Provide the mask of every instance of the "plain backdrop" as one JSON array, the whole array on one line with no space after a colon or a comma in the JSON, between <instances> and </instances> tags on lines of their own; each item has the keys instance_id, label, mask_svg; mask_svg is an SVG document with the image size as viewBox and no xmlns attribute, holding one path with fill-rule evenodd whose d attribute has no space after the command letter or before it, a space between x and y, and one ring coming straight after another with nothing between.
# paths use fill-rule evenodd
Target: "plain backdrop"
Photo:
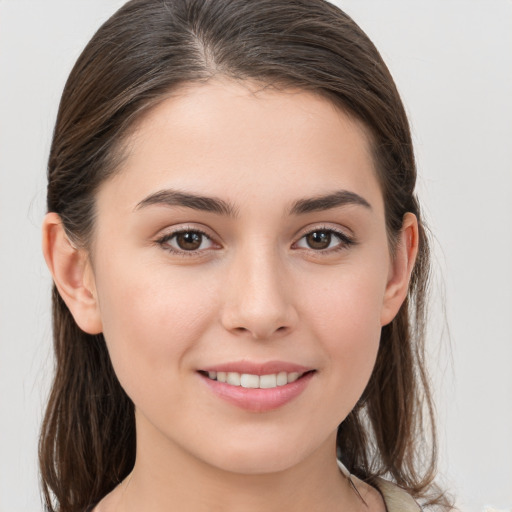
<instances>
[{"instance_id":1,"label":"plain backdrop","mask_svg":"<svg viewBox=\"0 0 512 512\"><path fill-rule=\"evenodd\" d=\"M482 511L486 504L505 510L512 510L512 167L512 2L508 0L341 0L337 3L354 18L378 46L394 76L411 119L420 175L419 190L435 240L435 284L429 343L439 419L442 482L456 495L459 506L467 512ZM36 460L38 430L52 368L50 309L50 279L40 252L40 228L45 206L45 167L60 93L74 60L97 27L124 2L117 0L0 0L0 512L41 511Z\"/></svg>"}]
</instances>

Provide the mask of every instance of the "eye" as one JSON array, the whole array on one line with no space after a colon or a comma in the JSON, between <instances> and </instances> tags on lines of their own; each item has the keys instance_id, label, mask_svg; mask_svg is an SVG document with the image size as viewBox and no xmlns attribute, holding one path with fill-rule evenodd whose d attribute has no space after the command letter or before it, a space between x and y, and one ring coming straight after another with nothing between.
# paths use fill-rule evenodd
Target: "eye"
<instances>
[{"instance_id":1,"label":"eye","mask_svg":"<svg viewBox=\"0 0 512 512\"><path fill-rule=\"evenodd\" d=\"M354 240L343 233L332 229L323 228L319 229L316 229L307 233L299 239L295 246L301 248L310 249L316 251L325 251L341 249L345 248L350 245L355 244Z\"/></svg>"},{"instance_id":2,"label":"eye","mask_svg":"<svg viewBox=\"0 0 512 512\"><path fill-rule=\"evenodd\" d=\"M201 231L197 230L182 230L166 235L157 241L157 243L172 252L196 252L212 248L214 244L210 237Z\"/></svg>"}]
</instances>

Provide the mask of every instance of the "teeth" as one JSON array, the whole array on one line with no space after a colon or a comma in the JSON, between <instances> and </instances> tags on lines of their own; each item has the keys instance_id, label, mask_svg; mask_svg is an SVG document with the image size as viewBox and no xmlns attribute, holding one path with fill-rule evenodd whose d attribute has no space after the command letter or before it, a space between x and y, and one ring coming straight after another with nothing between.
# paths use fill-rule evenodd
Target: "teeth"
<instances>
[{"instance_id":1,"label":"teeth","mask_svg":"<svg viewBox=\"0 0 512 512\"><path fill-rule=\"evenodd\" d=\"M273 388L277 387L277 376L276 374L273 374L269 375L264 375L260 376L260 388Z\"/></svg>"},{"instance_id":2,"label":"teeth","mask_svg":"<svg viewBox=\"0 0 512 512\"><path fill-rule=\"evenodd\" d=\"M231 385L236 386L240 386L240 374L235 372L228 372L227 374L227 378L226 382Z\"/></svg>"},{"instance_id":3,"label":"teeth","mask_svg":"<svg viewBox=\"0 0 512 512\"><path fill-rule=\"evenodd\" d=\"M287 374L286 372L281 372L277 374L276 382L277 386L280 386L285 385L288 383L288 379Z\"/></svg>"},{"instance_id":4,"label":"teeth","mask_svg":"<svg viewBox=\"0 0 512 512\"><path fill-rule=\"evenodd\" d=\"M298 372L293 372L289 373L285 372L280 372L276 374L270 374L261 376L250 374L242 374L235 372L217 372L213 371L207 373L210 379L236 386L240 386L246 388L254 388L268 389L286 385L295 381L303 375Z\"/></svg>"},{"instance_id":5,"label":"teeth","mask_svg":"<svg viewBox=\"0 0 512 512\"><path fill-rule=\"evenodd\" d=\"M260 386L260 377L256 375L248 374L242 374L240 379L241 385L242 387L247 388L259 388Z\"/></svg>"},{"instance_id":6,"label":"teeth","mask_svg":"<svg viewBox=\"0 0 512 512\"><path fill-rule=\"evenodd\" d=\"M300 374L297 372L293 372L289 374L288 375L288 382L293 382L297 380L299 378Z\"/></svg>"}]
</instances>

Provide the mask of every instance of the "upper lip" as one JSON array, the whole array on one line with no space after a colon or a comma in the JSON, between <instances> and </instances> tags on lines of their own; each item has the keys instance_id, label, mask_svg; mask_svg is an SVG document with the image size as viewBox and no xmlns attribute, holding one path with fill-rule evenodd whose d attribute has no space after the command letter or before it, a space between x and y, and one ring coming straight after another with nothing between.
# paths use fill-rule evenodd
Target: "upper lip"
<instances>
[{"instance_id":1,"label":"upper lip","mask_svg":"<svg viewBox=\"0 0 512 512\"><path fill-rule=\"evenodd\" d=\"M313 368L289 362L281 361L253 362L245 360L237 361L222 363L199 369L205 372L234 372L242 374L263 375L276 374L281 372L294 373L292 372L304 373L313 370Z\"/></svg>"}]
</instances>

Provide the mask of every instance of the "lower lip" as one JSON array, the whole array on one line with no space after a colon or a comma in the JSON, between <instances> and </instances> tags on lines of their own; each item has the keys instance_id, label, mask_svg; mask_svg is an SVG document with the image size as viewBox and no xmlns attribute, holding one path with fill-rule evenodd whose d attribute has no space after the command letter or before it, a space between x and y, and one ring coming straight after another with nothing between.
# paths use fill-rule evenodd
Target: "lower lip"
<instances>
[{"instance_id":1,"label":"lower lip","mask_svg":"<svg viewBox=\"0 0 512 512\"><path fill-rule=\"evenodd\" d=\"M257 388L257 389L231 385L210 379L204 375L199 374L202 379L205 383L217 396L238 407L253 412L264 412L273 410L283 406L297 397L303 392L311 380L315 372L309 372L297 380L291 383L273 388L265 389Z\"/></svg>"}]
</instances>

